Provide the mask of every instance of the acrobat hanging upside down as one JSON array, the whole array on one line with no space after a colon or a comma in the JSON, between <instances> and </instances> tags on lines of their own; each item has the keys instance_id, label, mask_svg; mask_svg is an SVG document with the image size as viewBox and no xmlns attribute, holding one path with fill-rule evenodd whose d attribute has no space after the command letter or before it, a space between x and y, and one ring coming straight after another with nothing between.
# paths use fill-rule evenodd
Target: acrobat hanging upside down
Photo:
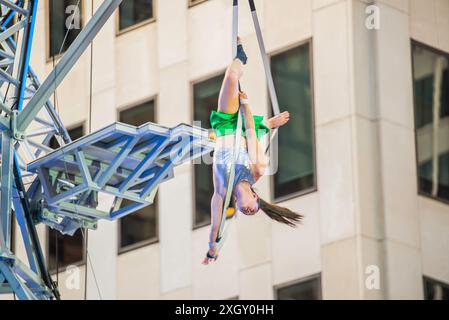
<instances>
[{"instance_id":1,"label":"acrobat hanging upside down","mask_svg":"<svg viewBox=\"0 0 449 320\"><path fill-rule=\"evenodd\" d=\"M274 220L293 227L302 220L303 216L286 208L269 203L259 197L252 187L263 175L268 165L268 159L259 141L262 136L270 131L286 124L289 120L289 112L283 112L269 119L265 123L262 116L253 116L246 93L239 90L239 81L243 74L243 66L248 61L239 38L238 38L237 56L227 69L225 75L220 92L217 111L213 111L210 117L211 125L214 130L216 143L213 161L213 175L214 193L211 200L211 227L209 241L209 249L203 261L205 265L217 259L221 237L221 232L225 218L222 216L235 214L229 206L230 198L235 202L234 210L238 210L244 214L250 216L261 210L269 217ZM238 121L240 113L242 117L242 122L239 129ZM236 139L236 135L240 135L240 139ZM232 185L228 186L230 180Z\"/></svg>"}]
</instances>

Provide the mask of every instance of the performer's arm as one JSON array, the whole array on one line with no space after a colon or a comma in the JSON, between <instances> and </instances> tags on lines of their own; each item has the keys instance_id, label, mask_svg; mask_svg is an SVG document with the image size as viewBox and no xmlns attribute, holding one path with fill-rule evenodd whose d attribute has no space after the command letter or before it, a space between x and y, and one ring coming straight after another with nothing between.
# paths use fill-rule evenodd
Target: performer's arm
<instances>
[{"instance_id":1,"label":"performer's arm","mask_svg":"<svg viewBox=\"0 0 449 320\"><path fill-rule=\"evenodd\" d=\"M268 165L268 159L265 155L264 151L259 142L256 135L254 118L249 105L247 102L247 96L244 92L240 92L240 97L243 102L241 105L241 108L245 121L244 121L246 140L249 158L251 163L251 167L253 175L256 180L260 178L264 173Z\"/></svg>"},{"instance_id":2,"label":"performer's arm","mask_svg":"<svg viewBox=\"0 0 449 320\"><path fill-rule=\"evenodd\" d=\"M210 256L216 257L216 241L221 223L223 207L224 203L224 199L226 192L221 181L216 175L214 170L213 175L214 189L214 193L211 200L211 227L209 237L209 250L208 252ZM206 256L203 261L203 264L207 264L215 260Z\"/></svg>"}]
</instances>

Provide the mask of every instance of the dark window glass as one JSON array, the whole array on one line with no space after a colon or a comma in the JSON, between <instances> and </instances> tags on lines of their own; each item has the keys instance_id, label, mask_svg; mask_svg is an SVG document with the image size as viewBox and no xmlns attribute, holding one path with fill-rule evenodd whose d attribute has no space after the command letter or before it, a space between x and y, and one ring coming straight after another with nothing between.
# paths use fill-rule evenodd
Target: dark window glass
<instances>
[{"instance_id":1,"label":"dark window glass","mask_svg":"<svg viewBox=\"0 0 449 320\"><path fill-rule=\"evenodd\" d=\"M315 166L313 113L311 83L310 44L306 44L271 57L271 64L272 72L279 103L283 110L289 111L291 115L289 123L279 128L278 151L278 169L274 177L274 194L275 198L283 197L295 193L315 188Z\"/></svg>"},{"instance_id":2,"label":"dark window glass","mask_svg":"<svg viewBox=\"0 0 449 320\"><path fill-rule=\"evenodd\" d=\"M82 233L80 229L77 230L73 236L63 235L58 231L48 228L49 230L48 236L49 248L49 254L48 267L52 272L56 271L58 266L59 270L70 265L81 263L84 261L84 243Z\"/></svg>"},{"instance_id":3,"label":"dark window glass","mask_svg":"<svg viewBox=\"0 0 449 320\"><path fill-rule=\"evenodd\" d=\"M449 300L449 284L445 284L441 282L424 277L424 299L427 300Z\"/></svg>"},{"instance_id":4,"label":"dark window glass","mask_svg":"<svg viewBox=\"0 0 449 320\"><path fill-rule=\"evenodd\" d=\"M80 229L77 230L73 236L63 235L59 232L48 227L48 265L50 270L54 271L58 268L63 268L69 265L84 262L84 251L83 253L84 243L82 233ZM79 126L67 131L73 141L83 136L84 130L83 126ZM53 148L58 148L59 144L53 137L49 144Z\"/></svg>"},{"instance_id":5,"label":"dark window glass","mask_svg":"<svg viewBox=\"0 0 449 320\"><path fill-rule=\"evenodd\" d=\"M418 174L419 178L418 184L420 193L445 201L449 201L449 89L449 55L438 53L421 45L413 43L413 54L415 117Z\"/></svg>"},{"instance_id":6,"label":"dark window glass","mask_svg":"<svg viewBox=\"0 0 449 320\"><path fill-rule=\"evenodd\" d=\"M81 1L75 0L49 0L49 12L50 42L50 51L49 53L50 57L55 56L66 51L72 42L73 42L80 32L82 27L82 10Z\"/></svg>"},{"instance_id":7,"label":"dark window glass","mask_svg":"<svg viewBox=\"0 0 449 320\"><path fill-rule=\"evenodd\" d=\"M277 288L276 293L278 300L321 300L321 285L320 276L315 278L299 282L295 284L284 286Z\"/></svg>"},{"instance_id":8,"label":"dark window glass","mask_svg":"<svg viewBox=\"0 0 449 320\"><path fill-rule=\"evenodd\" d=\"M123 252L132 248L157 241L157 199L156 197L154 203L124 217L119 220L120 232L120 236L119 251ZM155 121L155 105L153 100L122 111L121 110L118 121L136 126ZM132 203L125 199L122 202L121 207L124 207Z\"/></svg>"},{"instance_id":9,"label":"dark window glass","mask_svg":"<svg viewBox=\"0 0 449 320\"><path fill-rule=\"evenodd\" d=\"M213 194L212 166L208 164L202 163L194 165L194 196L195 200L194 217L194 227L202 226L210 223L210 200ZM209 119L211 111L216 109L220 90L224 75L220 75L202 82L198 83L193 86L194 104L194 121L204 128L210 128L210 123Z\"/></svg>"},{"instance_id":10,"label":"dark window glass","mask_svg":"<svg viewBox=\"0 0 449 320\"><path fill-rule=\"evenodd\" d=\"M72 141L74 141L84 135L84 127L85 126L81 125L68 130L69 136L71 137ZM58 149L60 146L58 139L63 139L61 138L56 139L54 135L50 140L49 146L53 149Z\"/></svg>"},{"instance_id":11,"label":"dark window glass","mask_svg":"<svg viewBox=\"0 0 449 320\"><path fill-rule=\"evenodd\" d=\"M146 102L137 106L121 111L119 117L119 121L130 125L139 126L149 122L155 122L155 106L154 99L150 101Z\"/></svg>"},{"instance_id":12,"label":"dark window glass","mask_svg":"<svg viewBox=\"0 0 449 320\"><path fill-rule=\"evenodd\" d=\"M157 223L156 201L151 205L147 206L120 219L120 251L125 251L132 248L131 247L143 245L157 241ZM132 203L125 199L122 202L122 206L126 206Z\"/></svg>"},{"instance_id":13,"label":"dark window glass","mask_svg":"<svg viewBox=\"0 0 449 320\"><path fill-rule=\"evenodd\" d=\"M123 30L128 28L132 26L153 18L153 0L123 0L119 8L119 30Z\"/></svg>"}]
</instances>

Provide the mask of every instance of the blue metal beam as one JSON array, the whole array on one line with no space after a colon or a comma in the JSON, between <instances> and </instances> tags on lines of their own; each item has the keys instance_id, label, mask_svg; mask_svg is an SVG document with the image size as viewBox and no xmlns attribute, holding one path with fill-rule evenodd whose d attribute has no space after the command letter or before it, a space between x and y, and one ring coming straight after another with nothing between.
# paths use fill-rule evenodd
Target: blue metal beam
<instances>
[{"instance_id":1,"label":"blue metal beam","mask_svg":"<svg viewBox=\"0 0 449 320\"><path fill-rule=\"evenodd\" d=\"M111 219L118 219L123 217L127 215L132 212L134 212L148 205L147 204L135 203L134 203L124 207L112 212L111 215Z\"/></svg>"},{"instance_id":2,"label":"blue metal beam","mask_svg":"<svg viewBox=\"0 0 449 320\"><path fill-rule=\"evenodd\" d=\"M145 158L128 177L128 178L121 183L119 190L121 192L125 191L134 181L140 177L140 176L154 160L166 146L170 143L170 139L161 138L157 145L145 156Z\"/></svg>"},{"instance_id":3,"label":"blue metal beam","mask_svg":"<svg viewBox=\"0 0 449 320\"><path fill-rule=\"evenodd\" d=\"M33 120L40 110L51 96L79 58L83 53L106 22L123 0L105 0L98 9L88 23L82 30L75 40L70 46L60 61L39 88L29 102L27 106L20 114L18 120L18 127L20 131L24 131Z\"/></svg>"},{"instance_id":4,"label":"blue metal beam","mask_svg":"<svg viewBox=\"0 0 449 320\"><path fill-rule=\"evenodd\" d=\"M1 184L0 188L1 192L0 203L0 220L3 231L4 242L7 248L10 249L11 221L11 207L13 172L13 155L14 149L13 145L14 141L10 136L10 132L2 131L1 152L2 157L1 170Z\"/></svg>"},{"instance_id":5,"label":"blue metal beam","mask_svg":"<svg viewBox=\"0 0 449 320\"><path fill-rule=\"evenodd\" d=\"M17 5L11 1L7 0L0 0L0 4L2 4L6 6L14 11L15 11L23 15L29 16L28 15L29 13L30 12L25 9L24 10L21 6Z\"/></svg>"},{"instance_id":6,"label":"blue metal beam","mask_svg":"<svg viewBox=\"0 0 449 320\"><path fill-rule=\"evenodd\" d=\"M18 100L18 110L21 111L23 106L24 95L27 84L27 79L29 68L29 64L31 55L32 43L33 39L36 16L38 4L38 0L29 1L29 5L28 9L31 14L29 18L29 23L27 28L25 28L23 43L21 53L22 58L20 62L19 68L20 86L16 91L16 95Z\"/></svg>"},{"instance_id":7,"label":"blue metal beam","mask_svg":"<svg viewBox=\"0 0 449 320\"><path fill-rule=\"evenodd\" d=\"M135 137L133 138L129 138L128 142L126 144L120 151L117 155L115 159L110 163L110 165L106 171L102 174L99 177L97 184L100 188L104 186L124 160L129 154L133 149L136 144L139 140L139 139Z\"/></svg>"},{"instance_id":8,"label":"blue metal beam","mask_svg":"<svg viewBox=\"0 0 449 320\"><path fill-rule=\"evenodd\" d=\"M169 169L181 159L185 156L186 153L190 151L190 139L184 139L187 141L182 141L178 143L179 147L175 151L177 154L171 157L167 162L155 175L145 186L140 193L140 197L144 198L147 197L166 175L168 173Z\"/></svg>"},{"instance_id":9,"label":"blue metal beam","mask_svg":"<svg viewBox=\"0 0 449 320\"><path fill-rule=\"evenodd\" d=\"M6 41L6 39L7 39L24 27L28 24L27 20L25 19L23 19L4 31L0 33L0 42Z\"/></svg>"},{"instance_id":10,"label":"blue metal beam","mask_svg":"<svg viewBox=\"0 0 449 320\"><path fill-rule=\"evenodd\" d=\"M0 270L6 279L9 285L14 292L20 300L37 300L37 298L21 281L8 264L4 261L0 260Z\"/></svg>"},{"instance_id":11,"label":"blue metal beam","mask_svg":"<svg viewBox=\"0 0 449 320\"><path fill-rule=\"evenodd\" d=\"M27 197L25 188L23 184L23 180L21 172L18 164L17 157L14 158L13 170L15 182L15 186L17 189L17 193L19 197L21 209L23 210L24 223L25 223L31 243L38 271L37 274L40 278L41 277L46 287L52 290L53 293L56 298L59 299L59 293L53 281L50 276L46 267L45 260L42 251L37 233L32 216L29 200ZM42 288L42 290L46 290L46 288Z\"/></svg>"},{"instance_id":12,"label":"blue metal beam","mask_svg":"<svg viewBox=\"0 0 449 320\"><path fill-rule=\"evenodd\" d=\"M37 259L28 227L24 214L18 193L17 189L13 187L13 201L15 210L15 214L18 226L19 226L28 261L30 268L36 273L40 272L39 271L37 263Z\"/></svg>"}]
</instances>

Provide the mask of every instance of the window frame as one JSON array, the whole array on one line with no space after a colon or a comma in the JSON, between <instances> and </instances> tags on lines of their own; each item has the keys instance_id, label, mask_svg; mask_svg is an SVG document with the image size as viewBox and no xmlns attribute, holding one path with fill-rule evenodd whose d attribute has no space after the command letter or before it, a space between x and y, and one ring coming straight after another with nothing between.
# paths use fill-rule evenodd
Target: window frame
<instances>
[{"instance_id":1,"label":"window frame","mask_svg":"<svg viewBox=\"0 0 449 320\"><path fill-rule=\"evenodd\" d=\"M46 257L46 262L50 275L54 275L58 273L64 272L68 265L66 266L61 265L60 267L58 264L58 268L50 269L49 261L50 257L50 227L46 226ZM82 260L69 264L75 266L80 267L86 265L87 258L86 254L85 245L85 240L83 236L82 255L83 256ZM56 230L55 230L55 232L60 232ZM68 235L62 235L65 236L70 236Z\"/></svg>"},{"instance_id":2,"label":"window frame","mask_svg":"<svg viewBox=\"0 0 449 320\"><path fill-rule=\"evenodd\" d=\"M152 0L152 4L153 16L138 23L132 25L123 29L120 29L120 11L118 7L117 10L115 14L115 21L116 37L120 36L127 33L140 28L146 25L148 25L153 23L157 21L157 0Z\"/></svg>"},{"instance_id":3,"label":"window frame","mask_svg":"<svg viewBox=\"0 0 449 320\"><path fill-rule=\"evenodd\" d=\"M46 51L45 55L46 59L46 63L52 63L53 61L58 62L58 60L62 58L62 57L66 51L61 52L60 54L54 55L52 56L50 50L51 52L51 40L50 17L50 0L46 0L45 3L45 10L46 16L45 20L46 40L45 38L46 44ZM83 19L86 8L85 7L82 0L80 0L79 6L80 5L81 6L80 10L81 18L80 16L81 32L85 27L85 19Z\"/></svg>"},{"instance_id":4,"label":"window frame","mask_svg":"<svg viewBox=\"0 0 449 320\"><path fill-rule=\"evenodd\" d=\"M188 8L191 8L204 3L208 1L209 0L188 0Z\"/></svg>"},{"instance_id":5,"label":"window frame","mask_svg":"<svg viewBox=\"0 0 449 320\"><path fill-rule=\"evenodd\" d=\"M46 256L46 263L49 268L50 250L50 227L46 225L45 240L46 246L45 250ZM75 266L80 267L86 265L87 258L86 254L85 239L83 235L82 254L83 258L79 261L69 264ZM79 127L82 127L82 136L86 136L86 129L87 121L82 121L73 124L66 128L68 132ZM53 269L49 269L50 276L64 271L67 266L59 266L58 268ZM60 231L55 230L56 233ZM70 236L68 235L62 235L65 236Z\"/></svg>"},{"instance_id":6,"label":"window frame","mask_svg":"<svg viewBox=\"0 0 449 320\"><path fill-rule=\"evenodd\" d=\"M121 224L118 220L117 227L117 256L140 248L159 243L159 216L158 195L156 193L154 204L155 210L156 233L155 237L137 242L131 245L121 247ZM154 119L156 123L158 119L158 95L154 94L146 98L141 99L129 104L124 105L116 109L116 121L119 122L120 117L120 113L139 106L146 103L153 102L154 106Z\"/></svg>"},{"instance_id":7,"label":"window frame","mask_svg":"<svg viewBox=\"0 0 449 320\"><path fill-rule=\"evenodd\" d=\"M312 130L313 156L314 160L313 162L314 176L313 187L298 191L293 192L283 196L275 197L275 174L271 175L269 181L271 201L276 204L313 193L319 192L318 183L317 156L316 145L315 98L314 81L314 71L313 48L313 38L310 37L304 40L290 44L279 49L271 51L268 55L268 57L271 69L271 61L274 56L284 53L307 44L309 45L309 66L310 78L311 100ZM268 116L272 115L271 102L268 91L267 94Z\"/></svg>"},{"instance_id":8,"label":"window frame","mask_svg":"<svg viewBox=\"0 0 449 320\"><path fill-rule=\"evenodd\" d=\"M426 300L426 292L427 286L426 288L427 283L432 283L436 284L449 288L449 283L447 283L443 281L429 276L423 275L422 279L423 283L423 299ZM428 300L429 301L439 301L437 300Z\"/></svg>"},{"instance_id":9,"label":"window frame","mask_svg":"<svg viewBox=\"0 0 449 320\"><path fill-rule=\"evenodd\" d=\"M289 281L279 284L273 286L273 296L274 300L279 300L278 292L279 290L300 284L313 280L317 280L318 284L319 291L318 300L322 300L323 298L322 281L322 276L321 272L314 274L297 279Z\"/></svg>"},{"instance_id":10,"label":"window frame","mask_svg":"<svg viewBox=\"0 0 449 320\"><path fill-rule=\"evenodd\" d=\"M155 214L156 232L154 237L145 240L139 241L130 245L125 246L121 247L121 242L122 238L121 233L121 221L118 221L117 225L118 231L117 237L118 241L117 251L117 255L119 255L138 249L155 244L159 243L159 214L158 197L156 194L155 200L151 205L155 207ZM134 212L130 214L134 214Z\"/></svg>"},{"instance_id":11,"label":"window frame","mask_svg":"<svg viewBox=\"0 0 449 320\"><path fill-rule=\"evenodd\" d=\"M208 73L197 78L191 81L190 82L190 106L191 124L194 120L195 106L194 86L199 83L204 82L218 76L223 75L224 77L227 68L221 68L221 69ZM195 164L192 163L191 185L192 187L192 230L200 229L211 225L211 222L205 222L198 224L195 223L196 219L196 205L195 198L196 200L195 179Z\"/></svg>"},{"instance_id":12,"label":"window frame","mask_svg":"<svg viewBox=\"0 0 449 320\"><path fill-rule=\"evenodd\" d=\"M413 106L413 125L415 148L415 164L416 174L417 192L418 196L433 200L446 205L449 205L449 200L442 198L437 197L427 193L421 191L419 181L419 167L418 144L418 140L416 124L416 95L414 83L415 70L414 63L413 50L414 46L418 46L429 51L439 55L446 56L449 62L449 52L447 52L411 38L410 54L411 56L412 78Z\"/></svg>"},{"instance_id":13,"label":"window frame","mask_svg":"<svg viewBox=\"0 0 449 320\"><path fill-rule=\"evenodd\" d=\"M119 122L120 117L120 113L139 106L143 104L148 103L153 101L154 103L154 118L156 123L157 123L159 114L158 111L158 98L159 98L157 94L153 94L153 95L148 96L127 104L125 104L117 108L116 109L116 121Z\"/></svg>"}]
</instances>

